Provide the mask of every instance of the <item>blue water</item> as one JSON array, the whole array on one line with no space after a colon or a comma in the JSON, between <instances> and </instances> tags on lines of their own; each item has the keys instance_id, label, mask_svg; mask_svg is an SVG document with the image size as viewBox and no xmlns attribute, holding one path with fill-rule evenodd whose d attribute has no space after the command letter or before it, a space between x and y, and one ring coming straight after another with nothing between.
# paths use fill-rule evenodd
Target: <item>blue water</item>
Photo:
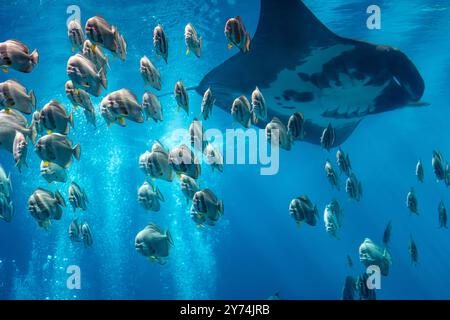
<instances>
[{"instance_id":1,"label":"blue water","mask_svg":"<svg viewBox=\"0 0 450 320\"><path fill-rule=\"evenodd\" d=\"M199 186L211 188L225 204L225 215L216 227L198 229L191 219L178 183L156 182L166 199L159 213L146 213L137 202L136 191L145 178L138 166L138 156L151 147L153 139L159 139L169 147L176 145L169 137L174 129L187 127L199 110L201 97L191 91L191 118L177 111L172 95L161 98L165 119L163 123L128 124L125 129L114 125L107 129L99 115L97 130L87 124L81 111L75 112L75 128L70 134L71 139L82 146L81 161L72 164L67 184L48 185L39 175L39 160L30 146L28 158L30 167L21 174L15 169L11 154L0 151L1 164L12 174L15 217L11 224L0 222L0 299L264 299L278 291L284 299L339 299L345 276L361 274L364 270L358 259L358 247L366 236L380 244L384 228L389 220L394 224L391 245L393 264L389 276L382 278L382 289L377 291L378 299L450 299L450 231L438 228L437 207L441 198L450 209L450 191L441 183L436 183L431 167L432 150L437 148L450 157L449 109L448 88L450 81L450 1L418 0L376 1L382 9L382 29L374 31L366 29L366 9L373 1L317 1L307 0L307 4L318 17L335 32L341 35L395 46L403 50L415 63L425 80L426 88L423 100L431 104L428 108L406 108L365 118L342 147L350 155L353 166L364 186L364 195L361 203L350 201L345 193L333 191L325 177L323 166L327 158L334 159L334 150L330 154L316 145L297 142L291 152L281 151L279 174L272 176L260 176L258 166L226 165L223 174L213 172L204 164ZM40 52L40 63L31 74L0 73L0 82L15 76L28 88L35 90L39 107L54 98L70 106L64 92L66 62L72 53L66 34L66 8L73 3L80 6L82 22L98 13L118 27L128 42L127 62L111 58L107 93L125 87L141 95L145 91L139 71L139 60L144 53L155 62L163 77L163 92L171 92L176 81L182 79L186 86L195 86L209 70L234 54L236 50L227 50L222 28L228 18L241 14L250 33L254 34L259 14L259 0L161 1L86 1L20 0L0 3L0 40L19 39ZM61 191L67 200L67 190L72 179L85 188L91 201L87 212L74 214L69 207L65 210L61 221L54 221L48 233L40 229L27 211L27 199L38 186ZM151 264L134 250L134 236L151 221L172 232L175 244L166 265ZM319 207L320 221L316 227L302 226L299 230L287 211L290 199L305 193ZM332 239L324 230L322 209L333 198L337 198L344 207L344 221L340 240ZM94 246L90 248L72 244L67 235L68 224L76 215L89 222L94 235ZM186 22L193 22L204 39L202 59L185 55L183 32ZM163 24L170 41L169 64L155 58L152 46L152 30L158 22ZM205 127L224 130L231 126L231 115L217 107ZM68 290L66 268L70 265L80 265L82 275L81 290ZM419 197L420 216L411 216L405 206L406 194L413 185ZM411 266L408 250L409 234L414 235L419 251L419 265ZM417 159L422 159L425 165L425 183L419 185L414 174ZM350 269L345 262L348 253L355 265ZM97 108L102 98L92 98Z\"/></svg>"}]
</instances>

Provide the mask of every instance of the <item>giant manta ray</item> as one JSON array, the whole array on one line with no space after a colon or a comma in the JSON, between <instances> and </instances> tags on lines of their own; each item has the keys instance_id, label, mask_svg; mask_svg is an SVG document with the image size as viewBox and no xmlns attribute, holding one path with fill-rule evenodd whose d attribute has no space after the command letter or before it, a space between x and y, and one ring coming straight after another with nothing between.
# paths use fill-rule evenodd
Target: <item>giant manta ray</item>
<instances>
[{"instance_id":1,"label":"giant manta ray","mask_svg":"<svg viewBox=\"0 0 450 320\"><path fill-rule=\"evenodd\" d=\"M229 111L234 99L241 95L250 95L257 85L265 97L268 111L268 120L275 116L279 118L286 124L293 112L302 112L305 117L305 140L317 144L324 128L331 122L336 131L336 144L340 144L346 140L364 116L392 110L410 105L418 106L424 91L424 81L413 63L404 53L393 47L368 43L338 36L321 23L301 0L261 0L260 17L256 32L251 42L249 52L236 54L209 72L202 80L196 90L201 95L210 86L218 106ZM265 122L259 122L258 126L265 127Z\"/></svg>"}]
</instances>

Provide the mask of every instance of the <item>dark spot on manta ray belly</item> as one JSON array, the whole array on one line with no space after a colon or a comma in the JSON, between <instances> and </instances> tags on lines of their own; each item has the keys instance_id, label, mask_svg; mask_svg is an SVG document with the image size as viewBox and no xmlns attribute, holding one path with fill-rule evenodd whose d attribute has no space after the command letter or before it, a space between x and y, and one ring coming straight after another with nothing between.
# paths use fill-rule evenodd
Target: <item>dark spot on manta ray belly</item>
<instances>
[{"instance_id":1,"label":"dark spot on manta ray belly","mask_svg":"<svg viewBox=\"0 0 450 320\"><path fill-rule=\"evenodd\" d=\"M282 108L290 110L297 109L295 107L291 106L282 106Z\"/></svg>"},{"instance_id":2,"label":"dark spot on manta ray belly","mask_svg":"<svg viewBox=\"0 0 450 320\"><path fill-rule=\"evenodd\" d=\"M314 94L311 92L300 92L293 90L285 90L283 93L283 97L286 101L290 101L291 99L297 102L309 102L313 100L314 100Z\"/></svg>"},{"instance_id":3,"label":"dark spot on manta ray belly","mask_svg":"<svg viewBox=\"0 0 450 320\"><path fill-rule=\"evenodd\" d=\"M281 98L280 96L276 96L275 99L276 100L278 101L282 99Z\"/></svg>"}]
</instances>

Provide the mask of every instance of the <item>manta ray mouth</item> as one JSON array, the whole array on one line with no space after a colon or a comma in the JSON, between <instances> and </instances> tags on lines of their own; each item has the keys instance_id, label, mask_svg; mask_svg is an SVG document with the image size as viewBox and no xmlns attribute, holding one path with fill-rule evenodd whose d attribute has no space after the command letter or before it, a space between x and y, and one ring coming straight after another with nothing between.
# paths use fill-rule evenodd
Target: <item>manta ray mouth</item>
<instances>
[{"instance_id":1,"label":"manta ray mouth","mask_svg":"<svg viewBox=\"0 0 450 320\"><path fill-rule=\"evenodd\" d=\"M407 97L411 101L416 102L420 100L424 93L425 88L425 84L423 79L418 70L411 60L402 52L394 48L390 48L386 54L386 57L388 62L389 68L393 75L393 79L404 91Z\"/></svg>"}]
</instances>

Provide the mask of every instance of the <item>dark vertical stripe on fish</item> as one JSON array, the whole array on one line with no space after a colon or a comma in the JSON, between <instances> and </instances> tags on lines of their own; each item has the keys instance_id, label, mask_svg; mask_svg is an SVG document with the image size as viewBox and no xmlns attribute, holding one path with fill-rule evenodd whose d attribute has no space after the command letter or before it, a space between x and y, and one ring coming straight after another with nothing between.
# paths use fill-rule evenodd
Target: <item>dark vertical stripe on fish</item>
<instances>
[{"instance_id":1,"label":"dark vertical stripe on fish","mask_svg":"<svg viewBox=\"0 0 450 320\"><path fill-rule=\"evenodd\" d=\"M11 106L14 105L14 100L11 94L10 85L9 83L5 83L3 87L3 94L4 94L7 105L7 106Z\"/></svg>"},{"instance_id":2,"label":"dark vertical stripe on fish","mask_svg":"<svg viewBox=\"0 0 450 320\"><path fill-rule=\"evenodd\" d=\"M56 127L56 123L55 118L53 113L53 109L51 109L46 113L47 115L48 121L47 125L48 129L55 129Z\"/></svg>"},{"instance_id":3,"label":"dark vertical stripe on fish","mask_svg":"<svg viewBox=\"0 0 450 320\"><path fill-rule=\"evenodd\" d=\"M297 117L294 114L293 129L292 127L293 131L293 135L294 137L298 137L300 133L299 125Z\"/></svg>"},{"instance_id":4,"label":"dark vertical stripe on fish","mask_svg":"<svg viewBox=\"0 0 450 320\"><path fill-rule=\"evenodd\" d=\"M7 50L7 46L6 44L2 44L1 46L0 44L0 57L3 59L5 64L3 65L11 65L11 60L8 55Z\"/></svg>"},{"instance_id":5,"label":"dark vertical stripe on fish","mask_svg":"<svg viewBox=\"0 0 450 320\"><path fill-rule=\"evenodd\" d=\"M49 215L49 209L47 205L41 200L38 194L34 194L34 198L37 205L41 212L43 212L47 213L47 218Z\"/></svg>"},{"instance_id":6,"label":"dark vertical stripe on fish","mask_svg":"<svg viewBox=\"0 0 450 320\"><path fill-rule=\"evenodd\" d=\"M187 104L187 92L183 86L181 92L182 102L183 106L186 106Z\"/></svg>"},{"instance_id":7,"label":"dark vertical stripe on fish","mask_svg":"<svg viewBox=\"0 0 450 320\"><path fill-rule=\"evenodd\" d=\"M163 29L160 30L161 34L161 38L160 36L162 46L161 51L164 54L166 54L167 50L166 51L167 47L167 40L164 32Z\"/></svg>"},{"instance_id":8,"label":"dark vertical stripe on fish","mask_svg":"<svg viewBox=\"0 0 450 320\"><path fill-rule=\"evenodd\" d=\"M201 196L199 198L200 202L199 200L199 211L203 213L207 213L207 210L205 198L203 193L201 193Z\"/></svg>"},{"instance_id":9,"label":"dark vertical stripe on fish","mask_svg":"<svg viewBox=\"0 0 450 320\"><path fill-rule=\"evenodd\" d=\"M243 105L244 104L240 104L238 108L238 111L239 119L243 121L244 120Z\"/></svg>"}]
</instances>

